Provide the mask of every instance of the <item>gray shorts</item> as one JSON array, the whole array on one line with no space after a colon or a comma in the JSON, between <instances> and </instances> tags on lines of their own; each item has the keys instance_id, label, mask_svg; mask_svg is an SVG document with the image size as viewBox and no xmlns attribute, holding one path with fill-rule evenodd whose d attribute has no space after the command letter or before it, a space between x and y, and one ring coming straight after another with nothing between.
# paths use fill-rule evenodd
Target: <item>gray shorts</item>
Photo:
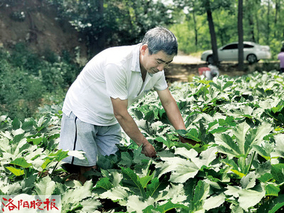
<instances>
[{"instance_id":1,"label":"gray shorts","mask_svg":"<svg viewBox=\"0 0 284 213\"><path fill-rule=\"evenodd\" d=\"M67 163L82 166L92 166L96 165L97 159L99 154L104 155L108 155L115 154L118 149L116 145L120 143L121 139L121 128L119 124L108 126L98 126L83 122L71 112L72 113L68 116L63 113L61 124L61 131L60 136L59 149L71 151L72 150L76 150L83 151L85 154L86 160L81 160L75 157L71 156L67 157L62 161Z\"/></svg>"}]
</instances>

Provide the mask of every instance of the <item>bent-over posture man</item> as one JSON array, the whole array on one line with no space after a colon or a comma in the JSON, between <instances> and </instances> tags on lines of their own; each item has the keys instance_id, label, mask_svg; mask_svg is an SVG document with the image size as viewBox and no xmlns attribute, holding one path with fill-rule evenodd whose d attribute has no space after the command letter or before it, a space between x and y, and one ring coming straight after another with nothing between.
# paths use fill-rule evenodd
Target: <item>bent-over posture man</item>
<instances>
[{"instance_id":1,"label":"bent-over posture man","mask_svg":"<svg viewBox=\"0 0 284 213\"><path fill-rule=\"evenodd\" d=\"M75 157L68 156L64 161L74 167L79 166L79 180L86 182L83 173L95 167L98 154L105 155L114 154L118 149L116 144L120 143L121 137L121 126L125 132L138 146L142 146L142 152L149 157L153 157L157 154L154 148L143 135L138 128L135 122L128 112L128 106L141 97L152 88L156 90L163 106L171 123L175 129L185 129L184 123L177 105L168 88L163 70L173 59L177 52L178 47L176 38L172 32L162 27L157 27L148 31L145 35L141 43L130 46L120 46L107 49L98 54L89 61L69 89L66 96L63 107L63 111L62 126L60 138L60 148L64 150L80 150L85 152L86 160L81 160Z\"/></svg>"}]
</instances>

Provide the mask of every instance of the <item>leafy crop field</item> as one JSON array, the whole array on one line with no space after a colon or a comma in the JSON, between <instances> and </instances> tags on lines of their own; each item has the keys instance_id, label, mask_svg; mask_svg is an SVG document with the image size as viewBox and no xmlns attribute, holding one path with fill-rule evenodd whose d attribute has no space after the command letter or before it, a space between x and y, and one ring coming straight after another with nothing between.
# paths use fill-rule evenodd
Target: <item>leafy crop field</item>
<instances>
[{"instance_id":1,"label":"leafy crop field","mask_svg":"<svg viewBox=\"0 0 284 213\"><path fill-rule=\"evenodd\" d=\"M154 92L150 92L141 100L133 105L130 110L146 138L154 145L157 151L157 157L153 159L143 156L140 149L125 135L116 155L98 157L98 171L89 171L89 180L83 186L77 181L71 179L61 166L61 162L68 154L82 157L82 153L65 152L57 149L60 130L60 106L46 106L40 109L39 118L28 118L23 122L2 116L0 126L1 133L0 144L0 194L5 195L61 195L62 212L184 212L189 213L213 212L230 212L237 213L248 212L271 213L283 211L284 197L284 76L273 71L269 72L256 73L234 78L222 76L210 82L197 76L191 83L173 83L170 88L177 101L188 130L176 132L169 123L165 113ZM178 133L199 142L196 146L178 142Z\"/></svg>"}]
</instances>

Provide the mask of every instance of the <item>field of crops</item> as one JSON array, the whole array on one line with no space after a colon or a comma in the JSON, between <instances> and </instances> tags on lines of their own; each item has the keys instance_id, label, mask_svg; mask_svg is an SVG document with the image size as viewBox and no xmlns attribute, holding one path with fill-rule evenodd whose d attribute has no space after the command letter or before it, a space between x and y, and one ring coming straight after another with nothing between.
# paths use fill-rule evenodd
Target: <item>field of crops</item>
<instances>
[{"instance_id":1,"label":"field of crops","mask_svg":"<svg viewBox=\"0 0 284 213\"><path fill-rule=\"evenodd\" d=\"M215 213L230 212L237 213L248 212L271 213L283 211L284 203L284 76L274 71L269 72L256 73L234 78L222 76L210 82L197 76L191 83L173 83L170 89L177 102L187 127L187 131L175 131L169 123L165 113L155 93L151 92L129 109L146 138L155 145L158 157L151 159L141 154L141 148L136 146L125 134L117 155L99 157L98 170L89 172L90 179L83 186L77 181L72 181L61 167L61 162L68 153L57 149L60 130L61 106L46 106L40 109L39 118L27 118L24 123L16 119L11 120L5 116L0 116L0 195L61 195L61 212L141 212L145 213L156 212L176 212L195 213L210 212ZM178 134L199 142L196 146L178 142ZM82 153L70 152L69 154L82 157Z\"/></svg>"}]
</instances>

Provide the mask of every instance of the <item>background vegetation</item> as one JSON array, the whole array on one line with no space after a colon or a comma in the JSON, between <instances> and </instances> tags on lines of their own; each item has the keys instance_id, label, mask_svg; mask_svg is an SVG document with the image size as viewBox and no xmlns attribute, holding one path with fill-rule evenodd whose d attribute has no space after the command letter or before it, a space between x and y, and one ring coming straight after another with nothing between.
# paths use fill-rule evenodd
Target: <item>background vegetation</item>
<instances>
[{"instance_id":1,"label":"background vegetation","mask_svg":"<svg viewBox=\"0 0 284 213\"><path fill-rule=\"evenodd\" d=\"M208 0L204 1L200 0L144 0L138 1L122 0L84 0L80 1L74 0L41 0L42 4L52 7L57 11L57 19L62 22L70 22L80 35L87 47L87 60L103 49L112 46L130 44L139 42L147 30L158 25L166 26L176 34L179 42L179 50L187 54L195 54L207 49L211 49L211 39L208 22L208 10L211 14L216 35L216 47L238 40L238 1L232 0ZM1 103L0 108L2 114L7 114L12 118L17 117L21 119L34 114L39 104L51 101L59 102L63 100L67 88L73 81L82 68L83 64L78 62L77 53L64 50L59 54L48 50L40 54L30 51L28 47L28 42L23 42L12 46L9 50L0 46L1 61L0 68L1 91L0 96ZM276 60L284 35L284 19L279 18L284 9L284 2L280 0L244 0L243 5L243 40L251 41L270 46L272 53L272 60ZM21 22L26 18L20 9L16 9L10 16L11 20ZM9 5L17 8L17 2L13 0L0 0L1 5Z\"/></svg>"},{"instance_id":2,"label":"background vegetation","mask_svg":"<svg viewBox=\"0 0 284 213\"><path fill-rule=\"evenodd\" d=\"M74 80L80 70L79 65L72 62L67 53L63 53L62 58L51 52L46 52L45 56L40 56L28 50L24 43L18 43L10 53L4 49L0 49L0 82L1 86L0 93L0 110L1 114L9 115L9 117L23 120L24 118L33 116L36 112L40 104L55 103L62 103L67 88Z\"/></svg>"}]
</instances>

